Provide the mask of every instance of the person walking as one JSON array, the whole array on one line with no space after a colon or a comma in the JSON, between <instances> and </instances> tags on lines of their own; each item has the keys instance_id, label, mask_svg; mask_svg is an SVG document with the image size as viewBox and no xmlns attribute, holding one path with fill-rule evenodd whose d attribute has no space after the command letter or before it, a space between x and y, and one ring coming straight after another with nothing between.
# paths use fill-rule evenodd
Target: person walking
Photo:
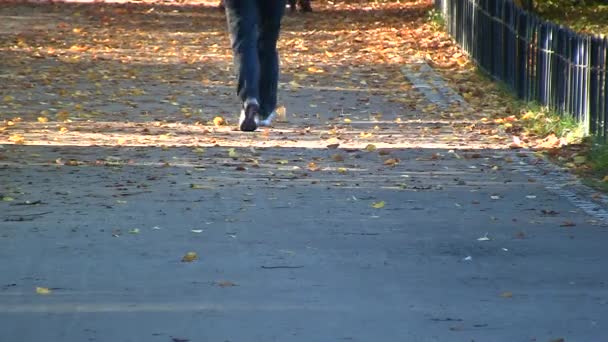
<instances>
[{"instance_id":1,"label":"person walking","mask_svg":"<svg viewBox=\"0 0 608 342\"><path fill-rule=\"evenodd\" d=\"M285 0L224 0L225 8L237 78L237 93L242 103L239 125L240 131L254 131L260 126L269 126L276 115L277 96L279 72L279 59L276 45L279 37L281 22L285 9Z\"/></svg>"}]
</instances>

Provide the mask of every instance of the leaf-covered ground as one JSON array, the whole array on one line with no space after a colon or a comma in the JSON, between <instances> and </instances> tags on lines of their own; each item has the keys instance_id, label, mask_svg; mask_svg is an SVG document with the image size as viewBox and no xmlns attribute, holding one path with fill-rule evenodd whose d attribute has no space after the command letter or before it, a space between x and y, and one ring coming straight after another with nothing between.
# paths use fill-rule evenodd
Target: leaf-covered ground
<instances>
[{"instance_id":1,"label":"leaf-covered ground","mask_svg":"<svg viewBox=\"0 0 608 342\"><path fill-rule=\"evenodd\" d=\"M234 130L238 105L235 100L231 55L223 14L214 7L215 2L187 2L177 4L147 3L127 4L113 3L17 4L3 6L0 36L0 61L2 69L0 142L20 144L130 145L214 145L239 136ZM475 74L471 65L446 35L434 28L426 17L433 4L429 1L389 2L358 2L315 3L315 12L309 15L288 15L285 19L280 43L282 70L281 101L286 114L277 129L262 131L263 140L286 140L285 134L297 134L289 141L297 141L301 135L315 135L314 143L325 145L332 136L347 144L389 129L393 138L402 137L401 143L412 142L412 136L434 136L441 130L444 141L459 140L460 145L492 145L509 143L488 117L509 115L508 102ZM402 67L413 61L425 61L445 76L471 106L466 112L461 107L441 108L425 99L404 77ZM323 96L341 90L362 94L350 103L338 103ZM354 131L349 123L362 120L380 123ZM369 94L382 98L381 103L374 103ZM307 91L316 91L311 97L302 96ZM382 119L388 112L391 122ZM436 123L421 126L420 121ZM407 123L418 119L415 125Z\"/></svg>"}]
</instances>

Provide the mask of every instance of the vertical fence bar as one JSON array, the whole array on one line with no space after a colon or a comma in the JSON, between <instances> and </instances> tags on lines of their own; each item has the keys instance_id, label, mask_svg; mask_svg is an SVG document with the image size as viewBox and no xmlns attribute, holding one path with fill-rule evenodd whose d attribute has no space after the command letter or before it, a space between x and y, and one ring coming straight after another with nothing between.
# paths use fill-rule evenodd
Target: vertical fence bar
<instances>
[{"instance_id":1,"label":"vertical fence bar","mask_svg":"<svg viewBox=\"0 0 608 342\"><path fill-rule=\"evenodd\" d=\"M601 76L603 79L602 90L600 90L601 96L600 103L601 107L603 130L604 128L603 135L605 137L607 137L608 124L607 126L606 122L608 119L608 36L603 39L601 50L601 55L600 59L602 64L600 64L600 68Z\"/></svg>"},{"instance_id":2,"label":"vertical fence bar","mask_svg":"<svg viewBox=\"0 0 608 342\"><path fill-rule=\"evenodd\" d=\"M551 108L562 115L569 115L583 123L589 132L602 137L608 136L608 52L608 37L593 37L575 32L569 29L544 21L514 4L513 0L435 0L435 7L442 12L446 21L447 30L476 63L479 67L505 83L521 98L530 101L536 101Z\"/></svg>"},{"instance_id":3,"label":"vertical fence bar","mask_svg":"<svg viewBox=\"0 0 608 342\"><path fill-rule=\"evenodd\" d=\"M590 127L590 132L596 135L600 135L600 126L598 119L598 100L600 99L599 84L599 70L595 67L590 67L589 76L589 105ZM600 66L599 55L600 40L597 37L593 37L590 42L589 64L592 66Z\"/></svg>"}]
</instances>

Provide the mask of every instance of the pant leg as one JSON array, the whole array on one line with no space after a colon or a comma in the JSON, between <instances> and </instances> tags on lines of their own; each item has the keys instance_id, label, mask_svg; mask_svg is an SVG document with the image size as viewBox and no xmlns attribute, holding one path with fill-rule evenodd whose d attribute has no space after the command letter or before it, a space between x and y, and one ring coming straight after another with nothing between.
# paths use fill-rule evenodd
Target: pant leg
<instances>
[{"instance_id":1,"label":"pant leg","mask_svg":"<svg viewBox=\"0 0 608 342\"><path fill-rule=\"evenodd\" d=\"M259 21L259 13L257 0L224 0L228 27L230 34L234 63L238 81L237 88L237 93L242 102L249 98L259 99L260 66L258 53Z\"/></svg>"},{"instance_id":2,"label":"pant leg","mask_svg":"<svg viewBox=\"0 0 608 342\"><path fill-rule=\"evenodd\" d=\"M281 20L285 10L286 0L256 0L259 6L260 20L259 35L257 47L260 64L260 81L259 85L260 93L260 110L259 112L262 119L268 116L271 112L275 110L277 103L277 96L279 73L279 61L278 52L276 47L280 32Z\"/></svg>"}]
</instances>

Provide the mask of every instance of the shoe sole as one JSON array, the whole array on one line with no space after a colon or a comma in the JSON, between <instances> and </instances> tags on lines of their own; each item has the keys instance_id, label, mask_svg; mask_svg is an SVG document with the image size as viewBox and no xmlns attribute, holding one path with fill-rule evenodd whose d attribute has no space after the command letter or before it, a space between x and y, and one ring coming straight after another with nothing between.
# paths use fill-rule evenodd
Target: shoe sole
<instances>
[{"instance_id":1,"label":"shoe sole","mask_svg":"<svg viewBox=\"0 0 608 342\"><path fill-rule=\"evenodd\" d=\"M240 123L240 130L243 131L251 132L256 130L257 128L257 124L255 118L256 113L257 109L255 105L249 105L245 110L245 116L244 120Z\"/></svg>"}]
</instances>

